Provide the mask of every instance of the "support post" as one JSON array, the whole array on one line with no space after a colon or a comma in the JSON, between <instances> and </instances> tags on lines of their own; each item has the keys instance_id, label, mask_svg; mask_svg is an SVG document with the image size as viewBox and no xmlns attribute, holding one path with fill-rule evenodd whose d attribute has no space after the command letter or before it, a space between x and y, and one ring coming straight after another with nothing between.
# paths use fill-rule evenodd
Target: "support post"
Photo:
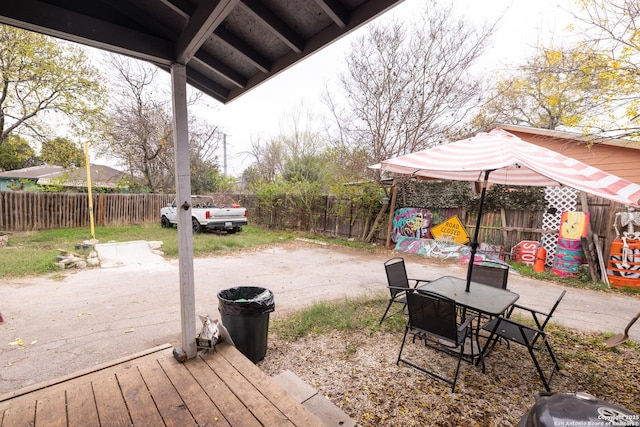
<instances>
[{"instance_id":1,"label":"support post","mask_svg":"<svg viewBox=\"0 0 640 427\"><path fill-rule=\"evenodd\" d=\"M196 322L195 303L191 209L190 160L188 129L187 96L186 91L186 65L174 63L171 67L173 119L173 131L175 162L175 181L178 210L177 220L179 224L177 228L179 245L179 273L182 347L188 358L194 358L196 354Z\"/></svg>"}]
</instances>

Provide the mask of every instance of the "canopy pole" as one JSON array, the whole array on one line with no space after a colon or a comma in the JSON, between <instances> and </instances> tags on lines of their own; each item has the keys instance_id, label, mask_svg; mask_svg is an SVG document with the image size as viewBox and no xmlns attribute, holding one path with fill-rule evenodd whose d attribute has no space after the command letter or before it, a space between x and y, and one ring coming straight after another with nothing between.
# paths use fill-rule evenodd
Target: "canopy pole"
<instances>
[{"instance_id":1,"label":"canopy pole","mask_svg":"<svg viewBox=\"0 0 640 427\"><path fill-rule=\"evenodd\" d=\"M467 272L466 285L465 291L469 292L470 288L471 278L475 257L477 250L478 244L479 246L478 239L479 233L483 210L484 201L488 182L489 175L492 170L486 170L482 186L478 211L475 230L474 231L473 239L471 243L471 248L470 259Z\"/></svg>"}]
</instances>

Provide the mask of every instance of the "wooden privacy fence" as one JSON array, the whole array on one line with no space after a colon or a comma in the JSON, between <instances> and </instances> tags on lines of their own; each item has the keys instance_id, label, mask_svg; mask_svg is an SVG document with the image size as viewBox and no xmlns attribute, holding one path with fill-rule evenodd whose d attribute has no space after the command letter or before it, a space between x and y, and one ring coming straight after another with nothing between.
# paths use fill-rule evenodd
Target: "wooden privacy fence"
<instances>
[{"instance_id":1,"label":"wooden privacy fence","mask_svg":"<svg viewBox=\"0 0 640 427\"><path fill-rule=\"evenodd\" d=\"M347 238L361 239L376 211L364 218L355 204L332 196L324 196L317 199L311 207L304 210L284 198L269 206L261 205L255 195L238 195L234 198L248 209L249 223L269 228L312 231ZM87 194L20 192L0 192L0 231L20 231L61 228L86 227L90 224ZM159 210L174 199L174 195L160 194L95 194L93 200L95 225L139 224L159 222ZM484 213L479 235L480 242L504 246L506 251L522 240L540 241L543 233L553 233L558 231L542 229L544 211L502 209ZM624 210L624 207L606 200L582 195L579 201L590 211L590 231L598 235L604 243L604 253L608 254L610 245L615 236L612 226L615 213ZM476 221L476 210L462 208L430 209L434 217L443 220L457 214L469 234L473 233ZM386 214L375 235L376 243L383 244L387 241L388 217Z\"/></svg>"},{"instance_id":2,"label":"wooden privacy fence","mask_svg":"<svg viewBox=\"0 0 640 427\"><path fill-rule=\"evenodd\" d=\"M23 231L43 229L86 227L90 225L88 195L80 193L49 193L27 192L0 192L0 231ZM154 222L159 222L159 213L161 208L173 200L173 195L155 194L95 194L92 198L95 225L107 225L136 224Z\"/></svg>"}]
</instances>

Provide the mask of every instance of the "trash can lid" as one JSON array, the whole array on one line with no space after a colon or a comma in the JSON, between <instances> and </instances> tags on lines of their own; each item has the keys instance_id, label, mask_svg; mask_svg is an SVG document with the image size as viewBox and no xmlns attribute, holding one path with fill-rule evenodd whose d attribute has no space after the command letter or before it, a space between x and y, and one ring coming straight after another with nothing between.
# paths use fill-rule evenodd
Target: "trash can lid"
<instances>
[{"instance_id":1,"label":"trash can lid","mask_svg":"<svg viewBox=\"0 0 640 427\"><path fill-rule=\"evenodd\" d=\"M236 287L223 290L218 293L219 309L221 313L233 315L259 315L274 311L275 306L273 294L269 289L258 287Z\"/></svg>"}]
</instances>

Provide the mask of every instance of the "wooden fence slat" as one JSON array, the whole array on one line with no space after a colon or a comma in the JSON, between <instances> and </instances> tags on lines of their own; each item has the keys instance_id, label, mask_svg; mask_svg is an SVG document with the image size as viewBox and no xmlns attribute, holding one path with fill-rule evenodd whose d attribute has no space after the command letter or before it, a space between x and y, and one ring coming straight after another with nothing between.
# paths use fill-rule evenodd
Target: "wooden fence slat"
<instances>
[{"instance_id":1,"label":"wooden fence slat","mask_svg":"<svg viewBox=\"0 0 640 427\"><path fill-rule=\"evenodd\" d=\"M351 201L329 196L319 197L309 213L305 213L290 200L284 198L273 206L264 206L255 195L238 194L234 198L248 210L249 223L272 229L289 228L307 230L311 227L318 232L346 238L362 237L367 224L366 218L358 217L358 209ZM68 227L88 227L90 223L87 194L22 192L0 192L0 231L22 231ZM101 193L93 195L94 223L101 226L131 224L158 223L160 209L174 199L173 194L116 194ZM554 231L541 229L544 211L503 209L495 212L489 211L483 216L479 237L480 242L503 245L506 251L522 240L539 241L543 233ZM622 211L624 207L603 199L589 196L588 201L592 232L600 237L604 245L604 253L608 255L610 244L616 236L611 225L616 212ZM432 209L434 225L454 215L458 216L470 235L474 232L477 213L463 206L459 208ZM380 226L375 238L378 243L384 244L387 239L387 222ZM403 207L403 197L398 197L397 207Z\"/></svg>"}]
</instances>

